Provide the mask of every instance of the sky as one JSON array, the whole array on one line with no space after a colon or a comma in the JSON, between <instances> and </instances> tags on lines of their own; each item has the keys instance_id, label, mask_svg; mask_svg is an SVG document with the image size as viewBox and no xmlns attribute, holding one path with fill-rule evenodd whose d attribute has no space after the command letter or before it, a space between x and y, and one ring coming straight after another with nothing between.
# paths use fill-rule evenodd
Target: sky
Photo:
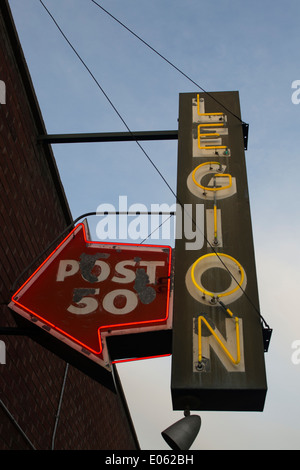
<instances>
[{"instance_id":1,"label":"sky","mask_svg":"<svg viewBox=\"0 0 300 470\"><path fill-rule=\"evenodd\" d=\"M202 417L202 427L190 450L213 450L300 449L300 364L296 349L300 340L300 313L298 295L300 278L299 233L300 106L299 101L300 72L299 27L300 5L299 0L250 0L217 0L210 2L198 0L98 0L100 4L207 91L239 91L242 119L249 124L249 137L246 158L261 314L273 330L269 351L265 355L268 389L264 412L194 412ZM122 117L120 117L60 33L38 0L9 0L13 15L48 133L55 134L104 132L125 132L124 119L131 131L177 130L179 94L199 91L196 86L129 33L90 0L43 0L61 28ZM174 196L135 142L127 143L61 144L52 146L64 188L74 219L86 212L95 211L100 204L109 203L118 208L119 196L127 196L128 204L141 203L149 208L152 203L174 203ZM171 357L119 364L118 369L140 445L142 450L169 450L161 436L161 431L183 416L182 412L172 410L170 386ZM167 142L142 142L143 147L171 186L176 192L177 141ZM99 217L90 217L89 222L92 238L96 240ZM165 240L161 243L174 246L174 240Z\"/></svg>"}]
</instances>

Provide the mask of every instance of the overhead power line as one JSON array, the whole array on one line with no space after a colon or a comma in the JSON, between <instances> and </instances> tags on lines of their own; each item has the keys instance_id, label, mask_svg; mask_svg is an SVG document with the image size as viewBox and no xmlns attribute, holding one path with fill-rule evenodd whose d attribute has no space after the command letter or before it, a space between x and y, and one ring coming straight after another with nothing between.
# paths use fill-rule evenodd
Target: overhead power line
<instances>
[{"instance_id":1,"label":"overhead power line","mask_svg":"<svg viewBox=\"0 0 300 470\"><path fill-rule=\"evenodd\" d=\"M40 2L47 12L64 38L67 42L77 57L88 72L109 103L124 125L128 131L132 136L134 140L151 164L155 169L168 187L174 196L176 197L175 193L161 172L148 155L144 149L136 138L124 119L103 88L90 69L69 40L60 27L51 13L45 5L42 0Z\"/></svg>"},{"instance_id":2,"label":"overhead power line","mask_svg":"<svg viewBox=\"0 0 300 470\"><path fill-rule=\"evenodd\" d=\"M162 54L159 52L147 42L113 15L96 1L92 0L90 1L103 11L135 37L161 58L183 76L198 88L204 93L216 102L221 106L229 113L239 120L242 124L247 125L239 116L234 113L223 104L220 102L213 96L178 67L175 65Z\"/></svg>"}]
</instances>

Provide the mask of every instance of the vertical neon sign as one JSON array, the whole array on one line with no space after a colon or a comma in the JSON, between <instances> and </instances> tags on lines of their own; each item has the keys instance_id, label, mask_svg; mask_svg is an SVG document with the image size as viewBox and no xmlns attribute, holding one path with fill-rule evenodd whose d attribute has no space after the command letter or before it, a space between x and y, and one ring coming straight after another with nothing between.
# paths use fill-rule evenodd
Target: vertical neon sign
<instances>
[{"instance_id":1,"label":"vertical neon sign","mask_svg":"<svg viewBox=\"0 0 300 470\"><path fill-rule=\"evenodd\" d=\"M263 409L267 387L266 382L262 329L259 316L252 305L259 305L256 275L242 126L235 116L240 116L238 92L221 92L209 94L180 94L177 197L181 204L192 204L195 211L196 205L203 204L205 213L205 243L199 251L186 250L184 239L176 238L175 255L175 279L173 325L172 388L173 408L179 410L259 410ZM232 110L232 115L224 111L219 103Z\"/></svg>"}]
</instances>

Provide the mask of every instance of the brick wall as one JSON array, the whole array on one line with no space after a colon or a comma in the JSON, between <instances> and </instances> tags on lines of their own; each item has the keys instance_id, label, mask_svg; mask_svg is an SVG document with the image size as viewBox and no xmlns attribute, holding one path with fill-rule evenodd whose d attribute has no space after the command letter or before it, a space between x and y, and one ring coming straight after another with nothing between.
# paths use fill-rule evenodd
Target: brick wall
<instances>
[{"instance_id":1,"label":"brick wall","mask_svg":"<svg viewBox=\"0 0 300 470\"><path fill-rule=\"evenodd\" d=\"M0 327L15 327L26 326L7 306L13 293L11 289L20 274L57 236L72 221L51 150L37 141L37 136L45 131L19 44L6 0L1 0L0 13L0 79L6 84L6 104L0 105ZM137 449L137 444L120 394L106 387L44 347L38 342L24 334L2 336L0 340L4 341L6 349L6 364L0 365L0 450L37 449L41 450L54 449ZM43 258L17 281L16 289L41 262ZM57 417L62 390L64 390L57 422Z\"/></svg>"}]
</instances>

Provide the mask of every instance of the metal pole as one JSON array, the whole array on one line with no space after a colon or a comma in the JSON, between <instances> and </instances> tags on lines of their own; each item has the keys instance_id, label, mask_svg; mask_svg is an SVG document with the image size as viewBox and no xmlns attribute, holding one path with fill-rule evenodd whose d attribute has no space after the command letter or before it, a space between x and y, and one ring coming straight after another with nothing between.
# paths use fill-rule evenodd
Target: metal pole
<instances>
[{"instance_id":1,"label":"metal pole","mask_svg":"<svg viewBox=\"0 0 300 470\"><path fill-rule=\"evenodd\" d=\"M127 132L96 133L86 133L41 135L38 136L38 141L50 144L77 143L109 142L140 141L149 141L172 140L178 140L178 130L168 130L166 131L149 131Z\"/></svg>"}]
</instances>

